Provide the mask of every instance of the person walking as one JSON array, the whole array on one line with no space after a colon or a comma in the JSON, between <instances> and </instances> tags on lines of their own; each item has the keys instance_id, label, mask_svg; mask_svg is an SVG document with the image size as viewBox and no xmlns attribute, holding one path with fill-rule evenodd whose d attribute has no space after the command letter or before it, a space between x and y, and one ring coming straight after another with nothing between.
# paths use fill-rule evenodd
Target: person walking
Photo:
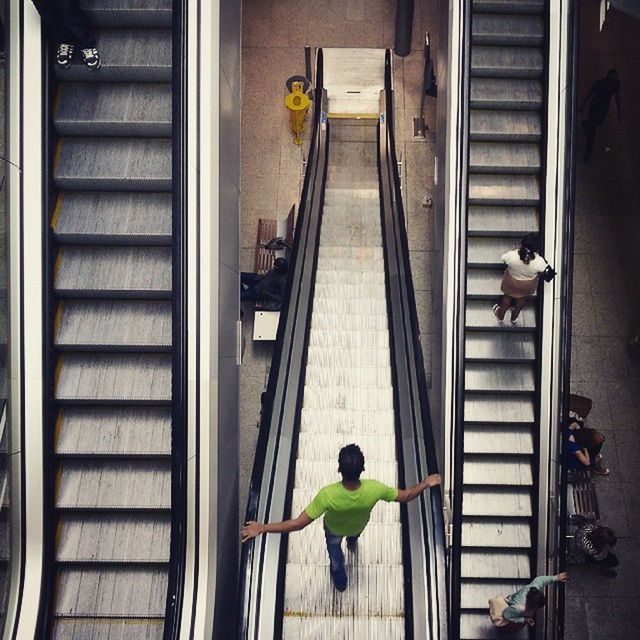
<instances>
[{"instance_id":1,"label":"person walking","mask_svg":"<svg viewBox=\"0 0 640 640\"><path fill-rule=\"evenodd\" d=\"M390 502L408 502L416 498L427 489L439 485L441 480L439 474L432 474L416 485L408 489L402 489L391 487L372 479L359 479L365 468L364 454L356 444L349 444L340 450L338 458L338 470L343 480L323 487L298 517L280 522L263 524L253 521L247 522L241 531L243 543L263 533L287 533L302 530L312 522L324 514L324 534L330 562L330 575L337 590L344 591L347 586L344 554L341 545L343 537L347 538L347 548L351 551L356 550L358 538L368 523L372 509L379 500Z\"/></svg>"},{"instance_id":2,"label":"person walking","mask_svg":"<svg viewBox=\"0 0 640 640\"><path fill-rule=\"evenodd\" d=\"M71 65L75 49L79 48L84 63L89 69L96 70L101 66L101 59L96 46L95 36L89 26L85 16L79 5L78 0L32 0L41 18L43 27L48 37L56 47L56 63L64 69Z\"/></svg>"},{"instance_id":3,"label":"person walking","mask_svg":"<svg viewBox=\"0 0 640 640\"><path fill-rule=\"evenodd\" d=\"M605 77L597 81L593 84L581 105L579 111L582 113L587 103L591 100L587 119L582 121L583 129L586 135L586 148L583 160L586 162L590 159L595 143L596 128L602 125L608 113L610 106L611 97L615 98L618 122L622 120L620 97L620 80L618 71L615 69L610 69Z\"/></svg>"},{"instance_id":4,"label":"person walking","mask_svg":"<svg viewBox=\"0 0 640 640\"><path fill-rule=\"evenodd\" d=\"M539 276L547 268L547 263L540 254L538 234L531 234L522 239L519 249L510 250L502 256L502 260L507 266L504 272L501 284L501 289L504 294L500 303L493 306L494 313L500 324L503 322L507 309L512 308L510 322L515 324L520 313L525 304L528 297L532 296L536 293Z\"/></svg>"},{"instance_id":5,"label":"person walking","mask_svg":"<svg viewBox=\"0 0 640 640\"><path fill-rule=\"evenodd\" d=\"M505 597L499 596L489 600L489 607L491 622L503 632L514 633L528 626L533 627L535 623L535 617L536 611L544 607L546 602L544 587L555 582L566 582L568 575L565 571L556 575L536 577L532 582L518 590L514 594Z\"/></svg>"},{"instance_id":6,"label":"person walking","mask_svg":"<svg viewBox=\"0 0 640 640\"><path fill-rule=\"evenodd\" d=\"M279 310L283 300L286 288L288 267L287 259L282 258L276 258L271 269L263 276L255 273L241 272L241 302L250 301L264 301L266 310Z\"/></svg>"}]
</instances>

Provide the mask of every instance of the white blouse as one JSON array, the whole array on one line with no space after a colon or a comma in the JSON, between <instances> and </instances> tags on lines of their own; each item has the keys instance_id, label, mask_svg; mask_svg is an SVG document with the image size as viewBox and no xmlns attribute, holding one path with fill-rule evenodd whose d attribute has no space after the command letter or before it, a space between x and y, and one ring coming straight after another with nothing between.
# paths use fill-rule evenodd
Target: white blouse
<instances>
[{"instance_id":1,"label":"white blouse","mask_svg":"<svg viewBox=\"0 0 640 640\"><path fill-rule=\"evenodd\" d=\"M522 261L517 250L510 250L502 256L503 263L506 263L510 274L515 280L531 280L546 269L547 263L541 256L536 254L534 259L527 264Z\"/></svg>"}]
</instances>

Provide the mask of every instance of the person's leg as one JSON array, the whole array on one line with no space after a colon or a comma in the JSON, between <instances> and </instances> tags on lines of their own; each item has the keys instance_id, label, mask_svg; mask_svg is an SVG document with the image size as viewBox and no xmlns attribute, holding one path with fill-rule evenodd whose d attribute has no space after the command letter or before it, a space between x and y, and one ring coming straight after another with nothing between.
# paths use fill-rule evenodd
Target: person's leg
<instances>
[{"instance_id":1,"label":"person's leg","mask_svg":"<svg viewBox=\"0 0 640 640\"><path fill-rule=\"evenodd\" d=\"M586 136L586 145L584 157L584 161L587 162L591 157L595 142L595 135L597 126L592 120L583 121L583 126Z\"/></svg>"},{"instance_id":2,"label":"person's leg","mask_svg":"<svg viewBox=\"0 0 640 640\"><path fill-rule=\"evenodd\" d=\"M330 562L330 574L335 586L338 591L345 591L347 584L347 577L345 567L345 563L344 554L341 547L342 536L338 536L332 533L324 526L325 539Z\"/></svg>"},{"instance_id":3,"label":"person's leg","mask_svg":"<svg viewBox=\"0 0 640 640\"><path fill-rule=\"evenodd\" d=\"M494 312L499 321L502 322L507 311L512 303L512 299L508 294L504 294L499 304L494 306Z\"/></svg>"},{"instance_id":4,"label":"person's leg","mask_svg":"<svg viewBox=\"0 0 640 640\"><path fill-rule=\"evenodd\" d=\"M72 44L72 36L68 31L65 24L60 15L57 11L57 7L56 3L49 0L32 0L41 18L42 26L47 36L53 44L57 45L61 43Z\"/></svg>"},{"instance_id":5,"label":"person's leg","mask_svg":"<svg viewBox=\"0 0 640 640\"><path fill-rule=\"evenodd\" d=\"M96 43L95 36L89 25L85 15L81 9L77 0L48 0L49 3L54 5L59 21L63 23L74 44L81 49L95 48Z\"/></svg>"},{"instance_id":6,"label":"person's leg","mask_svg":"<svg viewBox=\"0 0 640 640\"><path fill-rule=\"evenodd\" d=\"M357 536L349 536L346 538L347 546L348 550L352 552L356 552L359 535L355 535Z\"/></svg>"},{"instance_id":7,"label":"person's leg","mask_svg":"<svg viewBox=\"0 0 640 640\"><path fill-rule=\"evenodd\" d=\"M242 285L250 286L255 284L257 280L259 280L260 276L258 274L250 272L241 272L240 281Z\"/></svg>"},{"instance_id":8,"label":"person's leg","mask_svg":"<svg viewBox=\"0 0 640 640\"><path fill-rule=\"evenodd\" d=\"M518 298L514 300L513 308L511 315L511 322L515 322L526 303L526 297L521 297L523 298Z\"/></svg>"}]
</instances>

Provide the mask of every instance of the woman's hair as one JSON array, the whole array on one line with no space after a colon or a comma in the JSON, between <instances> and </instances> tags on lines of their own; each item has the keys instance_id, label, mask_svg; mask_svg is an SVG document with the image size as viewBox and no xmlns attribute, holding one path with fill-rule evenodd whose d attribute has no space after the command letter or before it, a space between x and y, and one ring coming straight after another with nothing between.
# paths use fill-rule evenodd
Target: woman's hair
<instances>
[{"instance_id":1,"label":"woman's hair","mask_svg":"<svg viewBox=\"0 0 640 640\"><path fill-rule=\"evenodd\" d=\"M589 449L589 448L598 446L604 442L604 436L598 431L594 429L586 427L583 427L573 433L576 442L580 447Z\"/></svg>"},{"instance_id":2,"label":"woman's hair","mask_svg":"<svg viewBox=\"0 0 640 640\"><path fill-rule=\"evenodd\" d=\"M611 547L615 546L617 539L612 529L601 526L596 526L591 532L587 533L587 537L592 543L599 553L607 546Z\"/></svg>"},{"instance_id":3,"label":"woman's hair","mask_svg":"<svg viewBox=\"0 0 640 640\"><path fill-rule=\"evenodd\" d=\"M525 604L526 610L532 612L536 610L544 607L546 602L545 595L539 589L535 588L530 588L526 596L526 600Z\"/></svg>"},{"instance_id":4,"label":"woman's hair","mask_svg":"<svg viewBox=\"0 0 640 640\"><path fill-rule=\"evenodd\" d=\"M529 264L534 259L536 254L539 254L540 250L539 234L535 233L525 236L522 240L518 252L520 258L525 264Z\"/></svg>"},{"instance_id":5,"label":"woman's hair","mask_svg":"<svg viewBox=\"0 0 640 640\"><path fill-rule=\"evenodd\" d=\"M357 481L364 469L364 457L359 447L355 444L350 444L340 449L338 461L339 465L338 471L342 474L344 480L351 481Z\"/></svg>"}]
</instances>

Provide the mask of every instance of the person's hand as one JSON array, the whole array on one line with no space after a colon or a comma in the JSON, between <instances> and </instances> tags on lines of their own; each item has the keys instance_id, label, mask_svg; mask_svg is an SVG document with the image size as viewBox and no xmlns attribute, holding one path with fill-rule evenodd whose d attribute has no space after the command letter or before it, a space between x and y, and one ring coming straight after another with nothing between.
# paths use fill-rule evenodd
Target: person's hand
<instances>
[{"instance_id":1,"label":"person's hand","mask_svg":"<svg viewBox=\"0 0 640 640\"><path fill-rule=\"evenodd\" d=\"M530 627L532 627L535 625L535 621L533 617L526 617L525 620L526 624Z\"/></svg>"},{"instance_id":2,"label":"person's hand","mask_svg":"<svg viewBox=\"0 0 640 640\"><path fill-rule=\"evenodd\" d=\"M556 576L556 580L559 582L566 582L568 578L568 573L566 572L561 572Z\"/></svg>"},{"instance_id":3,"label":"person's hand","mask_svg":"<svg viewBox=\"0 0 640 640\"><path fill-rule=\"evenodd\" d=\"M428 488L442 484L441 483L441 476L438 474L432 474L428 476L427 476L424 481L426 485Z\"/></svg>"},{"instance_id":4,"label":"person's hand","mask_svg":"<svg viewBox=\"0 0 640 640\"><path fill-rule=\"evenodd\" d=\"M242 541L243 543L263 533L263 525L257 522L253 521L247 521L245 525L241 530Z\"/></svg>"}]
</instances>

